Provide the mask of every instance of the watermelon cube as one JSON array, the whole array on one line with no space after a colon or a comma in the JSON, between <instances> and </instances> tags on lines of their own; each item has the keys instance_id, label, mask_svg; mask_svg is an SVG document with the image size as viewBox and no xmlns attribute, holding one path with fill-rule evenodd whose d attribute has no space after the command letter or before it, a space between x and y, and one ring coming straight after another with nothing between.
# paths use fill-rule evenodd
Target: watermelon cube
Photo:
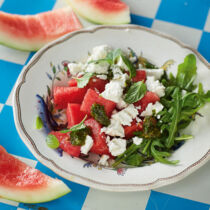
<instances>
[{"instance_id":1,"label":"watermelon cube","mask_svg":"<svg viewBox=\"0 0 210 210\"><path fill-rule=\"evenodd\" d=\"M134 136L134 132L139 131L140 131L144 128L143 127L141 122L138 123L134 120L131 124L131 126L124 126L125 138L128 139L133 137Z\"/></svg>"},{"instance_id":2,"label":"watermelon cube","mask_svg":"<svg viewBox=\"0 0 210 210\"><path fill-rule=\"evenodd\" d=\"M133 82L144 81L145 83L146 79L146 71L142 70L138 70L136 71L136 75L133 79L132 78Z\"/></svg>"},{"instance_id":3,"label":"watermelon cube","mask_svg":"<svg viewBox=\"0 0 210 210\"><path fill-rule=\"evenodd\" d=\"M90 115L91 111L91 108L94 103L96 103L104 106L106 113L109 117L116 106L116 103L113 102L102 97L95 91L89 88L85 96L81 106L81 111L85 113L86 114Z\"/></svg>"},{"instance_id":4,"label":"watermelon cube","mask_svg":"<svg viewBox=\"0 0 210 210\"><path fill-rule=\"evenodd\" d=\"M92 148L91 147L90 152L102 155L105 154L110 155L110 153L108 147L106 143L106 135L103 133L101 133L101 126L95 119L91 118L85 121L85 125L88 126L91 130L91 135L93 139L94 142Z\"/></svg>"},{"instance_id":5,"label":"watermelon cube","mask_svg":"<svg viewBox=\"0 0 210 210\"><path fill-rule=\"evenodd\" d=\"M100 93L104 91L105 90L105 86L108 82L108 80L103 80L99 78L95 77L94 77L92 78L91 78L88 84L88 87L94 90L97 89Z\"/></svg>"},{"instance_id":6,"label":"watermelon cube","mask_svg":"<svg viewBox=\"0 0 210 210\"><path fill-rule=\"evenodd\" d=\"M79 104L69 103L67 107L66 113L68 122L68 127L70 128L75 125L79 123L84 119L85 115L84 113L80 111L80 109L81 105Z\"/></svg>"},{"instance_id":7,"label":"watermelon cube","mask_svg":"<svg viewBox=\"0 0 210 210\"><path fill-rule=\"evenodd\" d=\"M70 137L69 133L62 133L58 131L53 131L49 134L55 135L58 140L60 144L60 146L58 146L70 155L75 157L79 157L80 153L80 146L76 146L72 145L70 141Z\"/></svg>"},{"instance_id":8,"label":"watermelon cube","mask_svg":"<svg viewBox=\"0 0 210 210\"><path fill-rule=\"evenodd\" d=\"M77 87L77 80L72 78L72 80L71 78L68 82L69 87Z\"/></svg>"},{"instance_id":9,"label":"watermelon cube","mask_svg":"<svg viewBox=\"0 0 210 210\"><path fill-rule=\"evenodd\" d=\"M139 106L140 104L141 108L139 111L140 113L144 111L149 103L153 103L153 104L160 100L160 99L156 93L148 91L148 93L147 91L143 98L135 103L134 104L135 106Z\"/></svg>"},{"instance_id":10,"label":"watermelon cube","mask_svg":"<svg viewBox=\"0 0 210 210\"><path fill-rule=\"evenodd\" d=\"M54 87L53 94L54 92L54 100L55 108L58 109L63 109L67 108L68 103L76 103L80 104L82 102L85 95L87 91L87 88L69 87L62 87L56 86L58 87Z\"/></svg>"}]
</instances>

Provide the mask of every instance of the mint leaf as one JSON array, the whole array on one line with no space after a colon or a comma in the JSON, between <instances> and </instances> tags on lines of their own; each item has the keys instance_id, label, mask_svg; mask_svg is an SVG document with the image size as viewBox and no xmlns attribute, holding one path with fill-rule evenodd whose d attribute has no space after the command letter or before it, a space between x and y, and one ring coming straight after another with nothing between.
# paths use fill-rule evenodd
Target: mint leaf
<instances>
[{"instance_id":1,"label":"mint leaf","mask_svg":"<svg viewBox=\"0 0 210 210\"><path fill-rule=\"evenodd\" d=\"M104 107L105 106L95 103L91 106L91 116L102 125L107 126L110 124L110 120L107 115Z\"/></svg>"},{"instance_id":2,"label":"mint leaf","mask_svg":"<svg viewBox=\"0 0 210 210\"><path fill-rule=\"evenodd\" d=\"M67 133L73 131L71 132L76 131L86 128L86 124L85 126L84 121L86 120L87 116L87 114L82 121L78 124L75 125L69 129L59 131L62 133Z\"/></svg>"},{"instance_id":3,"label":"mint leaf","mask_svg":"<svg viewBox=\"0 0 210 210\"><path fill-rule=\"evenodd\" d=\"M59 147L59 142L56 136L51 134L49 134L46 139L46 142L47 146L53 149L55 149Z\"/></svg>"},{"instance_id":4,"label":"mint leaf","mask_svg":"<svg viewBox=\"0 0 210 210\"><path fill-rule=\"evenodd\" d=\"M128 90L125 96L124 101L127 103L131 104L136 102L140 100L145 94L147 90L145 83L142 82L142 81L138 81L140 82L137 82L131 85L131 86Z\"/></svg>"},{"instance_id":5,"label":"mint leaf","mask_svg":"<svg viewBox=\"0 0 210 210\"><path fill-rule=\"evenodd\" d=\"M92 73L86 73L80 78L76 78L77 82L77 87L81 88L85 87L88 83L90 79L94 74Z\"/></svg>"},{"instance_id":6,"label":"mint leaf","mask_svg":"<svg viewBox=\"0 0 210 210\"><path fill-rule=\"evenodd\" d=\"M189 91L191 91L195 89L195 85L194 87L193 83L197 74L196 71L197 70L196 63L196 57L192 54L190 54L186 56L183 63L178 65L178 72L176 77L176 81L178 86Z\"/></svg>"},{"instance_id":7,"label":"mint leaf","mask_svg":"<svg viewBox=\"0 0 210 210\"><path fill-rule=\"evenodd\" d=\"M37 115L36 122L36 129L40 130L41 129L43 128L43 124L42 119L38 116Z\"/></svg>"},{"instance_id":8,"label":"mint leaf","mask_svg":"<svg viewBox=\"0 0 210 210\"><path fill-rule=\"evenodd\" d=\"M128 58L123 55L121 55L121 57L126 66L128 67L129 73L130 78L132 78L136 76L136 70L131 62Z\"/></svg>"}]
</instances>

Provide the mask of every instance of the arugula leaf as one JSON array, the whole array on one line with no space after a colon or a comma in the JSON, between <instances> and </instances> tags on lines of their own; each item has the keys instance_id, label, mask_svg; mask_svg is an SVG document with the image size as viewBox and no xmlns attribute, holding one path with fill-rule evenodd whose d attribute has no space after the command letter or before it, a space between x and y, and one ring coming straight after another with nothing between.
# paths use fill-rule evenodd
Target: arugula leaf
<instances>
[{"instance_id":1,"label":"arugula leaf","mask_svg":"<svg viewBox=\"0 0 210 210\"><path fill-rule=\"evenodd\" d=\"M192 139L194 137L191 135L181 135L183 136L175 137L175 141L180 141Z\"/></svg>"},{"instance_id":2,"label":"arugula leaf","mask_svg":"<svg viewBox=\"0 0 210 210\"><path fill-rule=\"evenodd\" d=\"M62 133L67 133L73 131L71 132L76 131L86 128L86 124L85 126L84 121L86 120L87 116L87 114L82 121L78 124L75 125L69 129L59 131Z\"/></svg>"},{"instance_id":3,"label":"arugula leaf","mask_svg":"<svg viewBox=\"0 0 210 210\"><path fill-rule=\"evenodd\" d=\"M160 151L157 149L156 148L156 147L163 148L164 148L164 147L163 143L162 145L160 141L156 140L157 141L153 141L151 145L151 153L155 160L159 162L167 164L171 164L173 165L178 163L180 161L176 160L170 161L165 158L172 156L171 155L169 152L165 151Z\"/></svg>"},{"instance_id":4,"label":"arugula leaf","mask_svg":"<svg viewBox=\"0 0 210 210\"><path fill-rule=\"evenodd\" d=\"M129 165L136 166L140 166L144 159L144 157L138 153L135 153L126 158L125 163Z\"/></svg>"},{"instance_id":5,"label":"arugula leaf","mask_svg":"<svg viewBox=\"0 0 210 210\"><path fill-rule=\"evenodd\" d=\"M127 103L131 104L136 102L140 100L145 94L147 90L145 83L141 82L143 81L138 81L140 82L133 83L125 95L124 101Z\"/></svg>"},{"instance_id":6,"label":"arugula leaf","mask_svg":"<svg viewBox=\"0 0 210 210\"><path fill-rule=\"evenodd\" d=\"M170 148L174 143L174 137L177 131L177 126L179 119L181 107L181 92L179 88L176 88L172 96L173 100L174 100L172 106L173 104L173 113L171 119L171 123L169 123L168 138L166 140L165 144L167 148Z\"/></svg>"},{"instance_id":7,"label":"arugula leaf","mask_svg":"<svg viewBox=\"0 0 210 210\"><path fill-rule=\"evenodd\" d=\"M76 78L77 81L77 85L80 89L81 88L85 87L88 83L90 79L94 74L95 73L86 73L82 76L84 77L78 78Z\"/></svg>"},{"instance_id":8,"label":"arugula leaf","mask_svg":"<svg viewBox=\"0 0 210 210\"><path fill-rule=\"evenodd\" d=\"M206 102L210 102L210 90L209 90L205 93L203 89L203 85L200 83L199 82L198 89L198 94L201 100L205 103Z\"/></svg>"},{"instance_id":9,"label":"arugula leaf","mask_svg":"<svg viewBox=\"0 0 210 210\"><path fill-rule=\"evenodd\" d=\"M115 160L115 161L112 165L112 167L116 167L122 162L127 159L127 158L133 154L141 147L143 146L141 145L131 144L126 150L123 154L119 155Z\"/></svg>"},{"instance_id":10,"label":"arugula leaf","mask_svg":"<svg viewBox=\"0 0 210 210\"><path fill-rule=\"evenodd\" d=\"M193 84L194 81L197 74L196 71L197 70L196 63L196 57L192 54L190 54L186 56L183 63L178 65L178 70L176 78L177 85L182 88L187 90L190 91L194 90L196 86L194 85Z\"/></svg>"},{"instance_id":11,"label":"arugula leaf","mask_svg":"<svg viewBox=\"0 0 210 210\"><path fill-rule=\"evenodd\" d=\"M95 103L91 106L91 116L97 121L101 124L105 126L108 126L110 124L110 120L107 115L104 107L105 106Z\"/></svg>"}]
</instances>

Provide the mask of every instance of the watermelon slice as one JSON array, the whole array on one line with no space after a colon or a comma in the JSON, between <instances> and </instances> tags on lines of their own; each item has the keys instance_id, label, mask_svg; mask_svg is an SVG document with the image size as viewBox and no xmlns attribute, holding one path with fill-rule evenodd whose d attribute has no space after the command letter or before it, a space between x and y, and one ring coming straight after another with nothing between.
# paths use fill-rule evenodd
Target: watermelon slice
<instances>
[{"instance_id":1,"label":"watermelon slice","mask_svg":"<svg viewBox=\"0 0 210 210\"><path fill-rule=\"evenodd\" d=\"M63 182L57 179L54 179L40 172L39 170L32 168L14 157L6 152L6 150L0 145L0 196L7 199L25 203L37 203L49 201L61 197L71 191Z\"/></svg>"},{"instance_id":2,"label":"watermelon slice","mask_svg":"<svg viewBox=\"0 0 210 210\"><path fill-rule=\"evenodd\" d=\"M124 126L125 138L128 139L133 137L134 136L134 132L139 131L140 131L144 128L143 127L141 122L137 123L135 119L131 124L131 126Z\"/></svg>"},{"instance_id":3,"label":"watermelon slice","mask_svg":"<svg viewBox=\"0 0 210 210\"><path fill-rule=\"evenodd\" d=\"M94 141L94 143L90 150L90 152L102 155L105 154L110 155L110 153L108 147L106 143L106 137L104 133L101 133L101 126L95 119L91 118L85 121L85 125L91 128L92 135L91 135Z\"/></svg>"},{"instance_id":4,"label":"watermelon slice","mask_svg":"<svg viewBox=\"0 0 210 210\"><path fill-rule=\"evenodd\" d=\"M120 0L68 0L69 3L76 13L77 13L88 20L95 23L100 24L123 24L130 23L130 14L129 7L124 3Z\"/></svg>"},{"instance_id":5,"label":"watermelon slice","mask_svg":"<svg viewBox=\"0 0 210 210\"><path fill-rule=\"evenodd\" d=\"M142 70L138 70L136 71L136 75L133 79L132 77L133 82L144 81L145 83L146 79L146 71Z\"/></svg>"},{"instance_id":6,"label":"watermelon slice","mask_svg":"<svg viewBox=\"0 0 210 210\"><path fill-rule=\"evenodd\" d=\"M70 155L75 157L79 157L81 148L80 146L76 146L72 145L70 141L70 137L69 133L62 133L58 131L53 131L49 133L57 137L58 140L60 144L59 147L64 150L64 151Z\"/></svg>"},{"instance_id":7,"label":"watermelon slice","mask_svg":"<svg viewBox=\"0 0 210 210\"><path fill-rule=\"evenodd\" d=\"M0 11L0 43L8 46L22 50L29 51L35 51L39 49L47 43L67 33L77 30L81 29L82 27L80 23L75 14L70 7L66 7L52 11L42 13L35 15L20 15L10 14Z\"/></svg>"},{"instance_id":8,"label":"watermelon slice","mask_svg":"<svg viewBox=\"0 0 210 210\"><path fill-rule=\"evenodd\" d=\"M86 114L91 115L91 108L94 103L96 103L102 105L103 105L107 115L110 116L112 112L116 106L116 103L113 102L102 97L95 91L89 88L85 96L81 106L81 111Z\"/></svg>"},{"instance_id":9,"label":"watermelon slice","mask_svg":"<svg viewBox=\"0 0 210 210\"><path fill-rule=\"evenodd\" d=\"M53 90L54 96L54 100L55 108L58 109L63 109L67 108L68 103L76 103L80 104L82 102L85 95L87 91L87 88L69 87L65 87L56 86Z\"/></svg>"},{"instance_id":10,"label":"watermelon slice","mask_svg":"<svg viewBox=\"0 0 210 210\"><path fill-rule=\"evenodd\" d=\"M156 93L148 91L148 93L147 91L143 98L135 103L134 104L135 106L139 106L140 104L141 108L139 111L140 113L144 111L149 103L152 103L153 104L157 102L158 101L160 101L160 99Z\"/></svg>"},{"instance_id":11,"label":"watermelon slice","mask_svg":"<svg viewBox=\"0 0 210 210\"><path fill-rule=\"evenodd\" d=\"M69 103L67 107L67 111L66 112L68 123L68 127L70 128L75 125L78 124L84 119L85 115L84 113L80 111L81 104L80 106L80 104Z\"/></svg>"}]
</instances>

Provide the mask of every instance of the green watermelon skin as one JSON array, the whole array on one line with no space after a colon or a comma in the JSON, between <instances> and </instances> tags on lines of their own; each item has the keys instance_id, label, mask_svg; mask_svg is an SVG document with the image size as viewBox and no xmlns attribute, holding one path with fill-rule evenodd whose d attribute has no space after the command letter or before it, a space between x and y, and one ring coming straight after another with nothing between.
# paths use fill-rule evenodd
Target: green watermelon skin
<instances>
[{"instance_id":1,"label":"green watermelon skin","mask_svg":"<svg viewBox=\"0 0 210 210\"><path fill-rule=\"evenodd\" d=\"M67 0L67 1L76 13L77 13L84 18L93 23L98 24L111 25L116 24L126 24L130 23L130 13L129 8L126 4L119 0Z\"/></svg>"},{"instance_id":2,"label":"green watermelon skin","mask_svg":"<svg viewBox=\"0 0 210 210\"><path fill-rule=\"evenodd\" d=\"M54 179L40 172L39 170L32 168L11 155L7 153L5 149L0 145L0 197L7 199L25 203L38 203L50 201L60 197L70 192L70 189L61 181L57 179Z\"/></svg>"},{"instance_id":3,"label":"green watermelon skin","mask_svg":"<svg viewBox=\"0 0 210 210\"><path fill-rule=\"evenodd\" d=\"M35 15L19 15L11 14L0 11L0 44L2 44L14 48L25 51L37 51L46 44L64 35L64 34L83 28L75 14L70 7L65 7L67 8L63 8L51 11L45 12Z\"/></svg>"}]
</instances>

